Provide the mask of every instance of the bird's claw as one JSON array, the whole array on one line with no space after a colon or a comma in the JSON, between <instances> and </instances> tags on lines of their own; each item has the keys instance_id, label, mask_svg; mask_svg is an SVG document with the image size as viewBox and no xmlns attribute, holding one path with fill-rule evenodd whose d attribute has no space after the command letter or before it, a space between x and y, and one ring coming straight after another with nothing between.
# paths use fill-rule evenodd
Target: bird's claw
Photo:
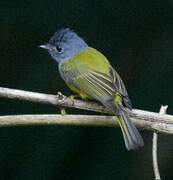
<instances>
[{"instance_id":1,"label":"bird's claw","mask_svg":"<svg viewBox=\"0 0 173 180\"><path fill-rule=\"evenodd\" d=\"M77 95L71 95L67 97L68 96L65 96L60 92L57 93L58 99L60 102L61 100L62 105L65 101L66 100L68 99L72 105L73 106L75 102L75 98L79 96Z\"/></svg>"},{"instance_id":2,"label":"bird's claw","mask_svg":"<svg viewBox=\"0 0 173 180\"><path fill-rule=\"evenodd\" d=\"M67 97L62 94L63 93L59 92L57 94L58 100L60 100L63 104L67 98Z\"/></svg>"},{"instance_id":3,"label":"bird's claw","mask_svg":"<svg viewBox=\"0 0 173 180\"><path fill-rule=\"evenodd\" d=\"M75 98L79 96L77 95L70 95L68 98L72 103L73 106L75 102Z\"/></svg>"}]
</instances>

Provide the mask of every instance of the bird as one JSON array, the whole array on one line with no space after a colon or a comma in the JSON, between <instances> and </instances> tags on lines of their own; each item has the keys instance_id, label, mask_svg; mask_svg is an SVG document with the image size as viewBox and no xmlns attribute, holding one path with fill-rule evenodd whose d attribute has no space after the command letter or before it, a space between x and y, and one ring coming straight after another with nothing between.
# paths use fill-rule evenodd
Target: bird
<instances>
[{"instance_id":1,"label":"bird","mask_svg":"<svg viewBox=\"0 0 173 180\"><path fill-rule=\"evenodd\" d=\"M138 149L144 145L144 142L142 137L137 129L130 119L129 113L132 109L132 105L126 89L124 84L119 74L117 73L108 60L103 54L94 48L90 47L78 34L69 28L64 28L56 31L47 43L43 44L38 47L42 48L47 49L51 57L58 63L58 67L60 75L70 89L77 94L84 100L95 100L101 103L105 107L114 115L118 116L118 122L122 132L124 140L125 145L128 150L134 150Z\"/></svg>"}]
</instances>

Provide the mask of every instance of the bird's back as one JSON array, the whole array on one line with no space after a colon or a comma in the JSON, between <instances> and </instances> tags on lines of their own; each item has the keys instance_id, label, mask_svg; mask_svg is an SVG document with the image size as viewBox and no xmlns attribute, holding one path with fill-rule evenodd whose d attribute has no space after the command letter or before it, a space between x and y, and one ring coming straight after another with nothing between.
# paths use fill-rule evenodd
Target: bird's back
<instances>
[{"instance_id":1,"label":"bird's back","mask_svg":"<svg viewBox=\"0 0 173 180\"><path fill-rule=\"evenodd\" d=\"M83 70L84 71L91 70L107 74L109 73L109 70L110 64L106 57L101 53L95 49L90 47L89 47L77 55L69 59L68 59L61 64L59 65L62 67L66 69L70 69L72 70L77 68L78 69L81 71Z\"/></svg>"},{"instance_id":2,"label":"bird's back","mask_svg":"<svg viewBox=\"0 0 173 180\"><path fill-rule=\"evenodd\" d=\"M99 81L98 84L103 84L101 88L97 87L98 91L102 89L102 97L109 99L113 99L116 92L118 92L122 97L126 107L129 107L131 110L131 104L125 87L123 82L118 74L112 67L106 57L101 53L95 49L90 47L85 50L79 54L70 59L65 61L61 64L59 66L60 73L62 77L70 88L71 89L76 92L75 90L75 86L77 86L83 82L85 77L90 75L90 74ZM83 87L82 88L82 92L85 92L87 84L85 79L85 86ZM81 87L77 87L77 89L80 89ZM98 92L94 92L95 94ZM91 81L94 80L93 78ZM96 84L95 82L92 83Z\"/></svg>"}]
</instances>

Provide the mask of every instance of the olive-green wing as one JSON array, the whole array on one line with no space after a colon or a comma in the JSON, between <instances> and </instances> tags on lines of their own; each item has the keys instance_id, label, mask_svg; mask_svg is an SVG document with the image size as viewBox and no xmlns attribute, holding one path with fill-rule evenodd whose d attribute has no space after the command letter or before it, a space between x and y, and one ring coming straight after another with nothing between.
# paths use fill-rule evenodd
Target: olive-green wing
<instances>
[{"instance_id":1,"label":"olive-green wing","mask_svg":"<svg viewBox=\"0 0 173 180\"><path fill-rule=\"evenodd\" d=\"M110 70L110 76L113 82L115 88L117 92L121 95L123 102L125 106L126 107L130 109L132 109L132 105L126 89L124 84L121 78L117 72L111 67Z\"/></svg>"},{"instance_id":2,"label":"olive-green wing","mask_svg":"<svg viewBox=\"0 0 173 180\"><path fill-rule=\"evenodd\" d=\"M77 64L75 68L63 68L63 73L61 73L64 78L63 79L69 84L81 90L87 94L88 96L93 98L103 103L104 104L108 102L108 100L110 105L114 103L113 101L116 93L118 93L121 97L121 98L124 103L124 105L131 109L131 104L127 94L127 92L123 83L120 77L116 72L110 65L109 69L110 69L108 74L93 70L93 69L81 66L83 65L81 64Z\"/></svg>"}]
</instances>

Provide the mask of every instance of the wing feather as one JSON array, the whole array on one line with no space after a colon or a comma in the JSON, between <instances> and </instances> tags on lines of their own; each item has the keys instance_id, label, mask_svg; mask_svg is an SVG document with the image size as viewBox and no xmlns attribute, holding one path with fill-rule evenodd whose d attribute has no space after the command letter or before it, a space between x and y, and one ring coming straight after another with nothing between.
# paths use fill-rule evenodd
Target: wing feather
<instances>
[{"instance_id":1,"label":"wing feather","mask_svg":"<svg viewBox=\"0 0 173 180\"><path fill-rule=\"evenodd\" d=\"M113 91L110 90L107 86L107 85L102 82L101 84L100 81L97 77L93 76L90 72L83 74L77 77L75 81L74 80L75 84L73 84L82 90L86 92L87 92L88 95L100 101L102 101L106 99L108 99L113 96Z\"/></svg>"},{"instance_id":2,"label":"wing feather","mask_svg":"<svg viewBox=\"0 0 173 180\"><path fill-rule=\"evenodd\" d=\"M130 109L132 109L132 105L128 95L127 91L123 82L121 78L117 72L111 67L110 70L110 76L112 77L112 81L115 89L116 89L116 93L117 92L121 95L124 105Z\"/></svg>"},{"instance_id":3,"label":"wing feather","mask_svg":"<svg viewBox=\"0 0 173 180\"><path fill-rule=\"evenodd\" d=\"M110 66L109 69L109 73L104 73L91 68L89 69L84 66L84 64L78 63L74 64L77 66L75 68L69 67L66 63L61 66L60 71L61 69L60 73L63 79L68 83L86 93L87 91L87 95L98 100L102 102L107 100L114 99L116 93L118 92L118 93L121 97L124 105L130 109L132 108L132 106L125 87L118 73Z\"/></svg>"}]
</instances>

